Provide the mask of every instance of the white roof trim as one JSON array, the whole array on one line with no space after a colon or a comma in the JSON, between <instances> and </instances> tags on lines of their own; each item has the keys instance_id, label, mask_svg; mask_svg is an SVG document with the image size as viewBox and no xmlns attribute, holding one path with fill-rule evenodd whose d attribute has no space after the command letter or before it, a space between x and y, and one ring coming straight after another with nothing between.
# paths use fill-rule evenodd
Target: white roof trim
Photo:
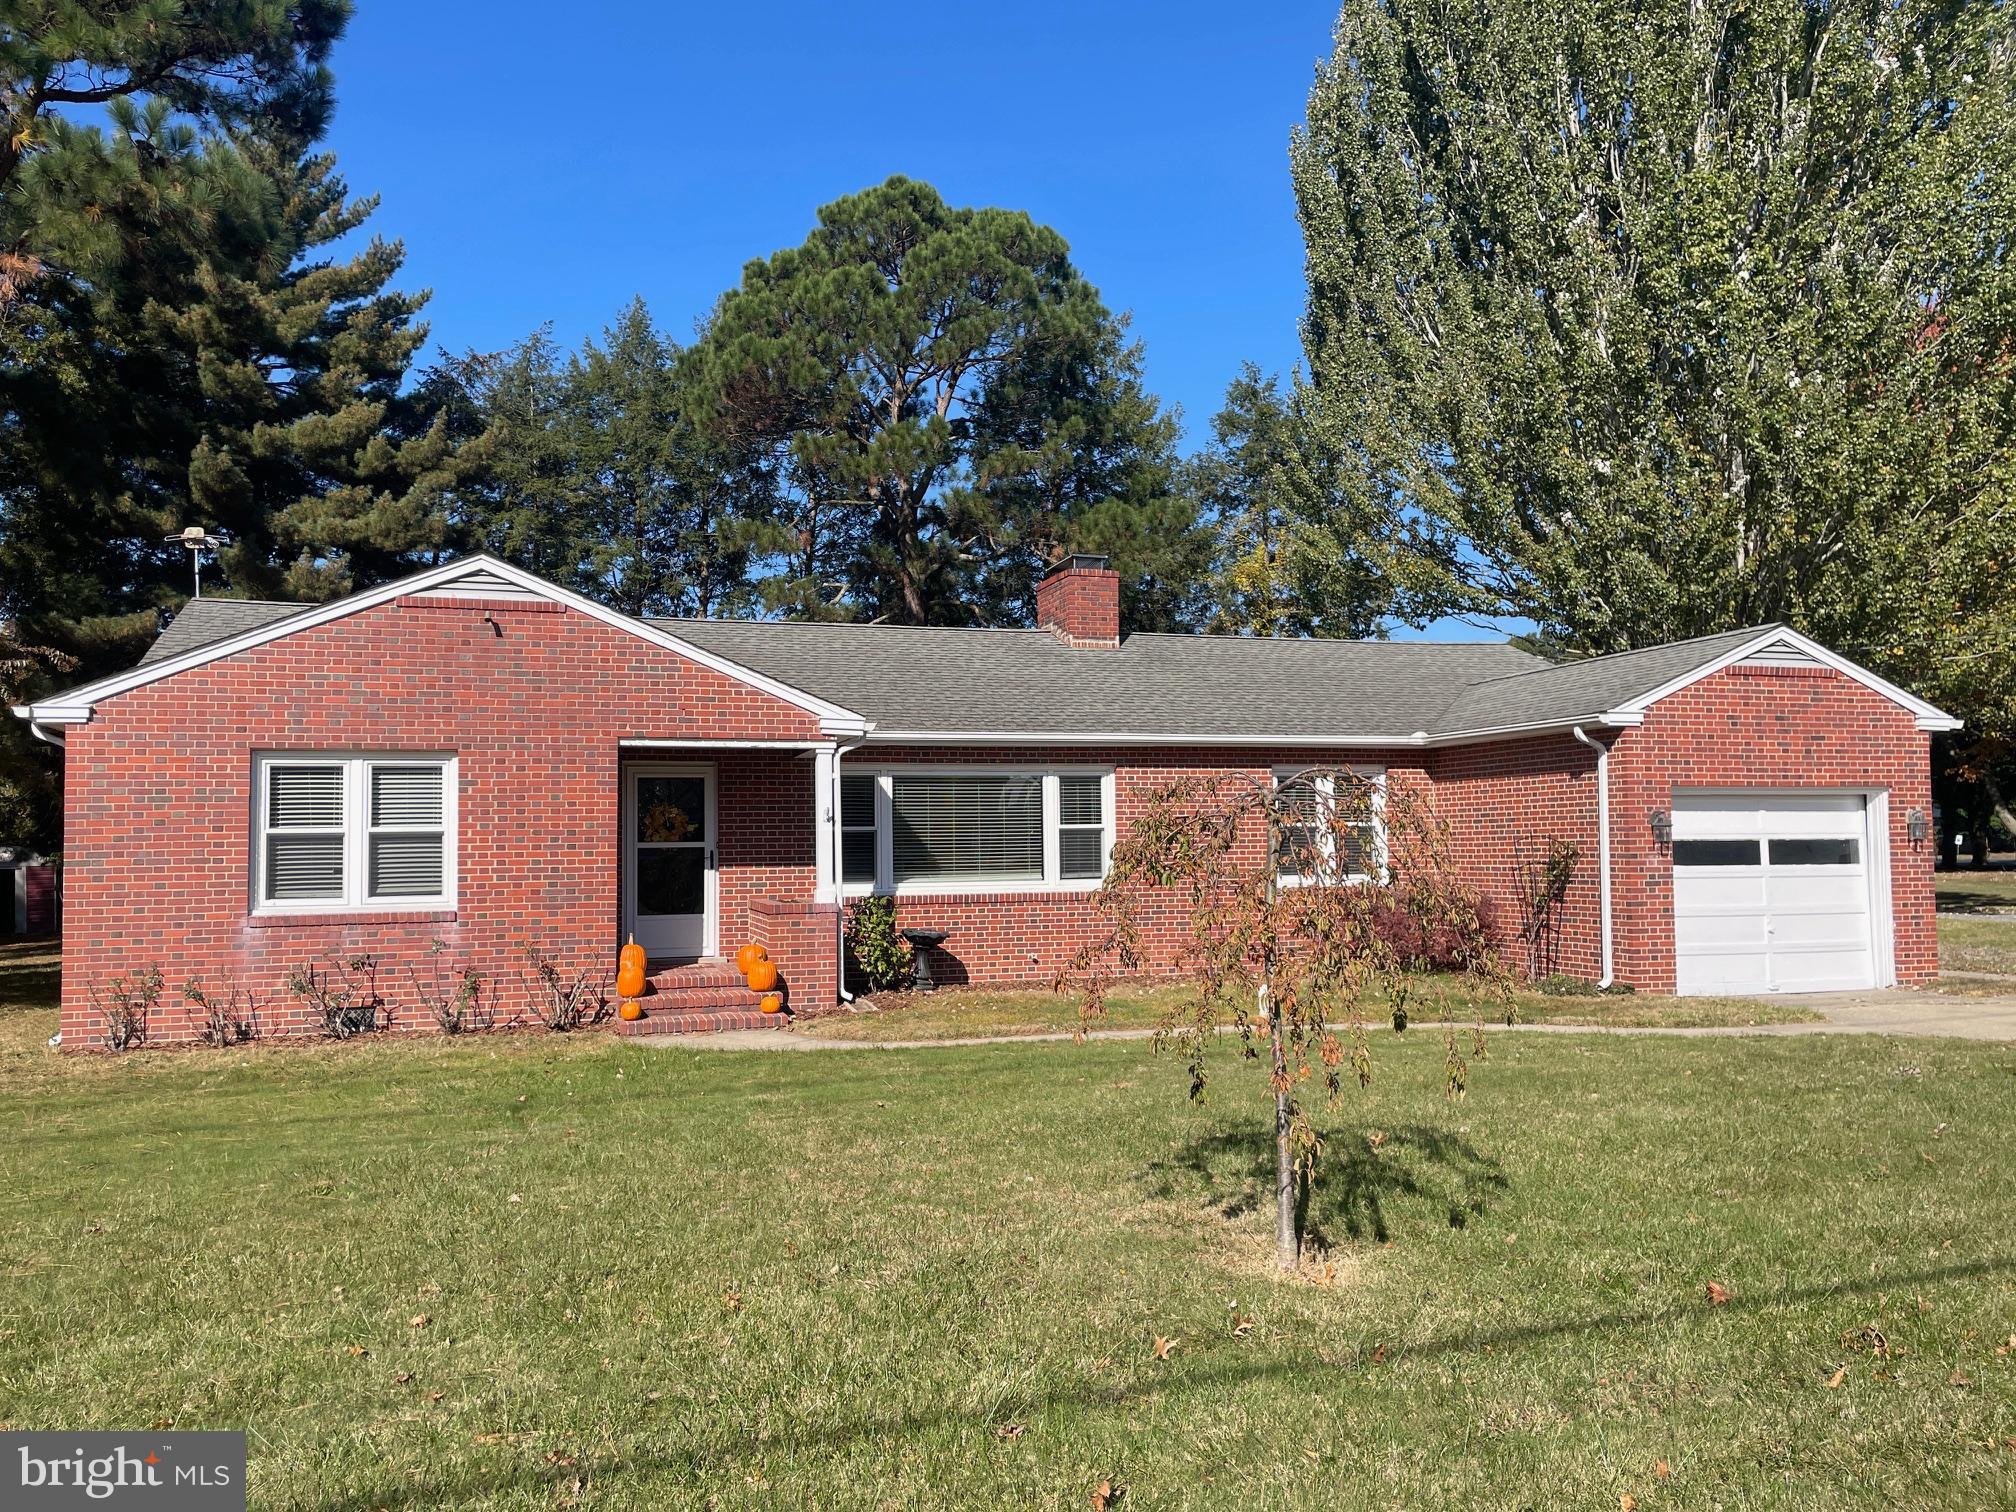
<instances>
[{"instance_id":1,"label":"white roof trim","mask_svg":"<svg viewBox=\"0 0 2016 1512\"><path fill-rule=\"evenodd\" d=\"M1965 722L1912 695L1801 633L1782 626L1763 631L1759 636L1622 705L1615 713L1642 715L1653 704L1766 648L1781 645L1791 647L1912 712L1918 729L1928 731L1949 731L1961 728Z\"/></svg>"},{"instance_id":2,"label":"white roof trim","mask_svg":"<svg viewBox=\"0 0 2016 1512\"><path fill-rule=\"evenodd\" d=\"M487 554L477 553L323 605L308 607L271 623L105 679L65 694L62 703L36 704L13 710L19 716L50 724L87 723L96 703L296 633L476 574L503 579L540 598L552 601L772 696L818 718L825 733L860 734L873 726L862 716L756 672Z\"/></svg>"},{"instance_id":3,"label":"white roof trim","mask_svg":"<svg viewBox=\"0 0 2016 1512\"><path fill-rule=\"evenodd\" d=\"M1573 725L1634 726L1643 722L1643 714L1610 713L1562 720L1437 733L1422 731L1390 736L1350 735L1319 736L1301 735L1104 732L995 732L871 730L867 745L1007 745L1190 746L1365 749L1429 748L1569 730Z\"/></svg>"}]
</instances>

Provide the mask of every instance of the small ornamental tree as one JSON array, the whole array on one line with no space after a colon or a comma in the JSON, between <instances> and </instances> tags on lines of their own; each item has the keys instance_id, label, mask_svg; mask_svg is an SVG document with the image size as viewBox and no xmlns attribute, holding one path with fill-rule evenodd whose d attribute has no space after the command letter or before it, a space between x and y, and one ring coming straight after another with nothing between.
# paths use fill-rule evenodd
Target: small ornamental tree
<instances>
[{"instance_id":1,"label":"small ornamental tree","mask_svg":"<svg viewBox=\"0 0 2016 1512\"><path fill-rule=\"evenodd\" d=\"M1208 1049L1221 1032L1237 1033L1247 1060L1265 1059L1275 1097L1277 1261L1284 1272L1296 1268L1301 1251L1300 1195L1323 1148L1302 1091L1314 1079L1334 1104L1347 1072L1365 1086L1373 1073L1366 1023L1368 1006L1405 1022L1415 942L1434 938L1477 1015L1466 1050L1445 994L1442 1019L1448 1095L1464 1095L1470 1061L1483 1055L1482 1010L1489 1000L1510 1014L1509 978L1496 954L1478 896L1456 879L1446 828L1415 789L1343 767L1313 766L1275 781L1251 774L1188 776L1157 790L1114 849L1107 879L1093 900L1105 924L1064 973L1082 992L1085 1018L1100 1015L1113 977L1141 969L1144 921L1177 909L1187 926L1183 965L1195 973L1197 993L1171 1007L1158 1029L1157 1044L1180 1044L1187 1056L1192 1098L1206 1092Z\"/></svg>"}]
</instances>

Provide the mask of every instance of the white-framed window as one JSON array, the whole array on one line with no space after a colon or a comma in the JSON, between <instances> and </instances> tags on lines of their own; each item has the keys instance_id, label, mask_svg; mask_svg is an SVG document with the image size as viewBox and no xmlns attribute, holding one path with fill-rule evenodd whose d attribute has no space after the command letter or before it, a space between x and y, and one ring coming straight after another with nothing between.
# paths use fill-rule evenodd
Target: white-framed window
<instances>
[{"instance_id":1,"label":"white-framed window","mask_svg":"<svg viewBox=\"0 0 2016 1512\"><path fill-rule=\"evenodd\" d=\"M454 906L456 869L456 760L442 755L283 752L261 754L255 759L253 849L253 907L256 912L281 913L436 909Z\"/></svg>"},{"instance_id":2,"label":"white-framed window","mask_svg":"<svg viewBox=\"0 0 2016 1512\"><path fill-rule=\"evenodd\" d=\"M843 772L841 782L841 876L844 884L873 885L877 877L878 833L878 778L873 775Z\"/></svg>"},{"instance_id":3,"label":"white-framed window","mask_svg":"<svg viewBox=\"0 0 2016 1512\"><path fill-rule=\"evenodd\" d=\"M1340 797L1333 771L1313 771L1305 766L1276 767L1274 780L1294 821L1284 827L1276 877L1281 886L1364 883L1384 876L1385 835L1382 815L1386 776L1383 767L1353 766L1348 771L1362 785Z\"/></svg>"},{"instance_id":4,"label":"white-framed window","mask_svg":"<svg viewBox=\"0 0 2016 1512\"><path fill-rule=\"evenodd\" d=\"M1018 766L962 767L895 764L842 770L840 871L845 892L913 894L1027 890L1092 890L1103 881L1113 842L1114 788L1111 768Z\"/></svg>"}]
</instances>

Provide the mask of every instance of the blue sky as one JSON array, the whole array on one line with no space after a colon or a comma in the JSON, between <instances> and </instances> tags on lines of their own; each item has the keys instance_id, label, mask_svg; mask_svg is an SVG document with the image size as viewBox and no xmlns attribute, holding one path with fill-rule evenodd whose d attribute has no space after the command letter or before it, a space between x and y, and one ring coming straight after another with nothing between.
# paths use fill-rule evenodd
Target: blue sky
<instances>
[{"instance_id":1,"label":"blue sky","mask_svg":"<svg viewBox=\"0 0 2016 1512\"><path fill-rule=\"evenodd\" d=\"M1189 445L1202 444L1227 383L1246 359L1284 375L1297 364L1304 282L1286 153L1317 65L1327 54L1338 0L1267 0L1254 6L1034 1L1010 5L706 4L592 0L561 8L511 0L364 0L334 60L340 102L329 140L355 193L383 197L371 229L407 244L406 288L430 288L432 341L451 350L501 348L549 320L561 345L573 348L641 293L661 325L683 340L750 259L804 240L819 205L900 172L933 183L951 203L1022 208L1066 237L1078 265L1144 343L1150 388L1182 412ZM1479 633L1449 622L1429 632L1445 639Z\"/></svg>"},{"instance_id":2,"label":"blue sky","mask_svg":"<svg viewBox=\"0 0 2016 1512\"><path fill-rule=\"evenodd\" d=\"M641 292L664 327L683 338L749 259L803 240L820 204L900 172L932 182L953 203L1022 208L1059 231L1112 308L1132 313L1153 389L1183 410L1190 439L1202 440L1227 382L1244 359L1281 371L1297 362L1303 257L1287 173L1286 149L1336 13L1336 0L1276 0L1249 7L1042 1L1012 5L704 4L590 0L571 6L364 0L334 59L340 101L330 140L354 191L383 196L374 229L407 243L406 285L432 288L432 339L451 348L503 346L548 319L570 347Z\"/></svg>"}]
</instances>

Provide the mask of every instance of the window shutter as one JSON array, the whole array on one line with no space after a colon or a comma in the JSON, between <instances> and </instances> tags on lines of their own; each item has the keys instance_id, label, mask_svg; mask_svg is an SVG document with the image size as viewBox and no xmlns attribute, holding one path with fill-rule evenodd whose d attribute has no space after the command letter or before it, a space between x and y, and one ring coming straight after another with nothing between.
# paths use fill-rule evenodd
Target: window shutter
<instances>
[{"instance_id":1,"label":"window shutter","mask_svg":"<svg viewBox=\"0 0 2016 1512\"><path fill-rule=\"evenodd\" d=\"M975 775L894 776L891 783L894 872L895 882L927 879L1038 880L1043 879L1042 780L1039 775Z\"/></svg>"}]
</instances>

